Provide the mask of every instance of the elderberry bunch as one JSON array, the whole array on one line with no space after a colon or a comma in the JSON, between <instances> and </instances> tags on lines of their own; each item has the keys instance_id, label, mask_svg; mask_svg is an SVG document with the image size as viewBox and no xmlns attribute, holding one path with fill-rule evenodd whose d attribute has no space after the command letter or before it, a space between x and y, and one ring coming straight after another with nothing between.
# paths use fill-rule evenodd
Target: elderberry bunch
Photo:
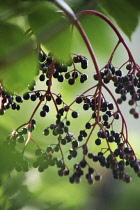
<instances>
[{"instance_id":1,"label":"elderberry bunch","mask_svg":"<svg viewBox=\"0 0 140 210\"><path fill-rule=\"evenodd\" d=\"M50 91L50 87L52 86L52 79L56 79L60 82L63 81L57 78L65 78L75 82L79 74L84 75L75 68L75 63L81 63L81 67L86 70L87 66L87 60L85 57L78 55L74 56L71 61L71 65L67 66L55 59L52 54L48 54L48 56L43 52L39 52L39 62L41 74L39 76L39 81L41 82L45 81L48 90L37 90L36 89L34 80L31 85L28 86L30 92L25 92L22 97L17 95L15 98L16 102L20 103L24 100L38 101L37 108L41 104L43 104L42 109L40 111L40 116L46 118L49 111L50 113L50 101L54 102L56 109L56 120L45 128L44 127L43 134L47 139L52 134L56 140L53 144L47 145L46 149L40 148L30 137L36 126L36 121L32 118L26 123L18 128L8 139L8 144L15 150L18 145L24 143L25 147L32 140L37 146L35 153L36 159L33 163L33 167L38 169L40 173L52 166L56 166L58 169L58 175L61 176L69 175L71 171L68 166L67 161L78 158L78 153L82 150L83 157L79 163L75 163L69 179L70 183L79 183L84 175L90 185L96 181L100 181L103 177L96 170L95 163L98 162L101 166L111 170L114 178L122 180L128 183L131 181L131 177L126 172L126 167L131 166L139 177L140 172L139 167L139 160L137 159L133 150L129 144L126 137L123 118L117 106L112 102L108 102L103 94L98 91L98 85L95 85L84 93L76 97L70 105L66 104L62 94L57 94ZM85 123L82 129L78 131L77 136L71 129L71 118L74 119L81 118L78 112L72 109L73 104L78 105L78 110L82 110L90 113L90 118ZM111 80L116 84L115 78L117 78L118 84L122 79L122 75L119 70L108 64L103 71L100 71L101 77L104 84L108 84ZM24 159L23 155L25 148L24 146L21 157L15 163L15 169L18 171L29 171L29 162ZM89 143L93 137L92 133L96 131L97 138L94 134L94 145L99 147L99 152L94 152L89 150ZM119 120L122 125L119 131L115 131L114 128L115 120ZM67 157L64 157L63 150L66 146L69 148ZM91 89L95 89L94 94L87 94ZM98 75L94 74L95 81L99 80ZM70 69L68 68L74 64L74 69ZM68 84L72 85L72 83L68 82Z\"/></svg>"},{"instance_id":2,"label":"elderberry bunch","mask_svg":"<svg viewBox=\"0 0 140 210\"><path fill-rule=\"evenodd\" d=\"M68 6L58 1L53 1L59 8L65 10L58 13L65 15L68 22L72 25L71 30L76 27L82 37L91 59L93 65L89 75L85 74L88 64L88 59L83 55L71 53L66 61L63 61L52 52L46 53L42 48L41 43L45 41L44 27L39 31L35 29L38 35L34 33L34 21L32 26L32 12L34 17L35 8L29 15L29 22L30 28L25 34L30 36L34 34L37 41L37 47L36 52L38 56L38 70L36 76L28 86L28 90L21 96L15 94L8 94L0 81L0 116L8 109L19 110L21 102L26 101L33 102L35 105L27 122L21 125L8 136L5 144L16 156L14 160L13 165L17 172L23 171L27 172L30 166L29 162L25 157L25 151L29 143L35 144L34 159L32 162L32 166L42 173L50 167L57 167L58 174L60 177L70 175L69 180L70 183L79 183L84 175L89 184L102 180L102 175L96 170L96 163L105 168L111 171L114 179L119 179L127 183L131 182L131 178L127 172L127 167L131 167L138 177L140 177L140 163L129 141L127 123L120 108L119 104L128 99L128 104L135 107L130 109L130 113L133 114L134 118L139 118L140 84L140 66L137 65L130 51L116 27L103 14L90 10L79 12L76 16ZM79 17L86 15L86 14L95 15L103 19L111 27L118 37L118 41L109 58L106 65L100 70L97 59L94 51L85 32L80 23ZM129 56L128 60L118 68L113 64L113 58L117 48L121 43ZM39 114L42 121L44 121L42 129L42 137L36 139L36 135L32 136L35 131L36 125L35 116ZM62 84L65 84L69 94L73 97L71 103L68 103L64 97ZM89 76L94 80L89 84L86 90L84 85ZM76 83L78 79L84 90L76 88ZM44 138L46 141L40 147L40 139ZM115 88L114 93L113 88L109 88L111 82ZM75 87L74 91L69 90L73 84ZM55 29L50 34L55 35ZM115 94L119 95L117 101ZM57 86L57 92L53 91ZM108 94L110 99L108 99L106 93ZM55 83L55 88L52 87ZM94 76L92 70L94 70Z\"/></svg>"},{"instance_id":3,"label":"elderberry bunch","mask_svg":"<svg viewBox=\"0 0 140 210\"><path fill-rule=\"evenodd\" d=\"M6 110L11 108L13 110L20 110L20 105L23 101L21 96L14 94L9 94L8 91L5 90L1 82L0 84L0 115L5 115L3 114L7 111Z\"/></svg>"},{"instance_id":4,"label":"elderberry bunch","mask_svg":"<svg viewBox=\"0 0 140 210\"><path fill-rule=\"evenodd\" d=\"M41 103L43 108L40 111L40 116L47 119L47 113L50 112L50 101L54 102L56 109L56 118L54 122L44 128L43 135L47 138L52 134L56 140L53 144L47 145L46 149L42 148L31 138L31 134L34 130L36 126L36 120L32 118L26 123L18 128L7 140L8 144L15 150L18 146L20 144L24 143L25 146L19 159L15 163L15 169L18 171L29 171L29 166L28 162L23 156L26 145L31 141L36 144L37 148L35 152L36 159L33 163L33 167L38 169L40 173L52 166L58 167L58 175L61 176L69 175L71 172L67 162L77 158L80 151L82 150L82 157L80 162L74 164L72 172L69 179L70 183L79 183L84 175L90 185L96 181L100 181L103 177L96 170L95 162L99 162L101 166L111 170L114 178L122 180L128 183L131 181L131 177L126 172L126 167L131 166L137 174L140 177L139 161L136 156L127 139L125 128L123 124L125 123L121 113L117 105L112 102L108 102L103 94L99 90L99 86L96 85L89 89L84 93L76 97L72 103L68 105L63 98L62 94L57 94L50 91L50 87L52 86L52 80L57 78L58 82L63 82L59 78L73 79L75 81L81 73L75 68L75 64L79 62L84 70L87 68L87 60L85 57L78 55L74 56L69 67L57 60L50 54L47 55L40 51L39 56L39 62L41 74L39 76L39 81L41 82L45 81L48 90L36 90L35 81L30 85L28 87L30 92L25 92L22 97L17 95L15 98L16 102L20 103L24 100L38 101L37 109ZM111 81L114 81L116 77L118 82L117 89L122 79L122 75L119 70L108 64L103 71L100 71L103 84L107 84ZM83 128L75 134L71 129L72 119L80 118L79 113L72 108L73 104L78 105L78 110L82 110L85 112L89 112L89 119L83 124ZM98 153L95 151L90 151L89 144L92 138L94 138L93 144L99 148ZM120 122L121 126L116 132L114 129L116 120ZM67 157L64 156L63 151L65 147L69 147ZM99 80L98 75L94 74L95 81ZM95 89L94 94L87 94L91 90ZM68 68L74 64L74 69L70 69ZM92 137L95 132L97 136Z\"/></svg>"},{"instance_id":5,"label":"elderberry bunch","mask_svg":"<svg viewBox=\"0 0 140 210\"><path fill-rule=\"evenodd\" d=\"M104 84L107 84L113 81L115 89L115 93L119 94L121 96L117 99L117 103L120 104L128 99L128 105L136 107L130 109L130 115L131 113L134 117L135 118L139 118L139 112L135 109L139 106L138 103L140 100L140 75L139 66L130 62L126 64L123 64L121 68L118 69L114 67L111 63L108 63L103 70L100 71L100 73L102 80ZM122 68L124 65L126 70L124 72L127 70L127 74L124 74ZM97 80L98 80L98 75L96 74L94 74L94 79Z\"/></svg>"},{"instance_id":6,"label":"elderberry bunch","mask_svg":"<svg viewBox=\"0 0 140 210\"><path fill-rule=\"evenodd\" d=\"M88 59L80 55L75 55L72 59L72 57L64 63L58 58L54 58L53 53L49 53L48 56L42 51L39 53L38 60L39 58L39 66L41 73L39 77L39 80L44 82L47 77L46 85L50 85L49 84L50 71L52 67L52 62L53 64L53 77L59 81L59 82L63 82L66 78L68 80L68 84L73 85L76 81L77 78L80 77L80 82L83 83L88 79L87 75L81 72L76 68L75 64L77 63L81 63L81 68L83 69L87 69L88 63ZM71 70L68 69L72 68L71 69Z\"/></svg>"}]
</instances>

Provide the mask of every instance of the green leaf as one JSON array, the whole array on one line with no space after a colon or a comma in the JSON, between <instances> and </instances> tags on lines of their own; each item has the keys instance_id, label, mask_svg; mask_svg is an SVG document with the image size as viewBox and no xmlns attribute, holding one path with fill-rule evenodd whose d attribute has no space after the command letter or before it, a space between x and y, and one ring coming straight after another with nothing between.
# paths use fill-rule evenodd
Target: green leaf
<instances>
[{"instance_id":1,"label":"green leaf","mask_svg":"<svg viewBox=\"0 0 140 210\"><path fill-rule=\"evenodd\" d=\"M15 153L12 150L12 149L2 142L4 142L1 138L0 140L0 161L1 159L0 164L0 180L1 178L4 174L9 174L10 172L14 167L14 163L16 159Z\"/></svg>"},{"instance_id":2,"label":"green leaf","mask_svg":"<svg viewBox=\"0 0 140 210\"><path fill-rule=\"evenodd\" d=\"M4 68L4 72L2 73L1 78L3 79L4 85L4 86L8 91L13 93L14 92L19 93L26 88L30 84L33 79L35 75L36 69L36 57L32 52L28 55L26 55L22 58L17 61L17 62L10 66L10 65Z\"/></svg>"},{"instance_id":3,"label":"green leaf","mask_svg":"<svg viewBox=\"0 0 140 210\"><path fill-rule=\"evenodd\" d=\"M128 2L129 3L133 6L131 7L135 7L139 12L140 15L140 1L138 0L132 0L134 1L130 0L127 0Z\"/></svg>"},{"instance_id":4,"label":"green leaf","mask_svg":"<svg viewBox=\"0 0 140 210\"><path fill-rule=\"evenodd\" d=\"M11 92L19 92L26 88L27 86L32 80L35 74L36 66L36 60L35 56L33 52L32 43L30 40L26 40L23 31L16 25L4 22L0 22L0 47L1 45L0 52L0 79L3 83L6 89Z\"/></svg>"},{"instance_id":5,"label":"green leaf","mask_svg":"<svg viewBox=\"0 0 140 210\"><path fill-rule=\"evenodd\" d=\"M9 0L2 1L4 0L0 1L0 9L2 7L6 8L4 7L8 8L15 7L22 1L18 0L11 0L13 1Z\"/></svg>"},{"instance_id":6,"label":"green leaf","mask_svg":"<svg viewBox=\"0 0 140 210\"><path fill-rule=\"evenodd\" d=\"M109 0L97 0L97 1L102 9L108 14L112 16L115 20L119 26L128 37L131 38L132 33L134 32L138 24L138 20L139 10L130 3L129 0L113 0L115 1Z\"/></svg>"},{"instance_id":7,"label":"green leaf","mask_svg":"<svg viewBox=\"0 0 140 210\"><path fill-rule=\"evenodd\" d=\"M66 18L62 18L60 13L56 12L48 3L41 3L34 7L30 13L28 17L29 23L38 40L50 51L54 53L57 57L59 57L63 60L67 59L70 53L71 41L72 33L69 26L69 23Z\"/></svg>"}]
</instances>

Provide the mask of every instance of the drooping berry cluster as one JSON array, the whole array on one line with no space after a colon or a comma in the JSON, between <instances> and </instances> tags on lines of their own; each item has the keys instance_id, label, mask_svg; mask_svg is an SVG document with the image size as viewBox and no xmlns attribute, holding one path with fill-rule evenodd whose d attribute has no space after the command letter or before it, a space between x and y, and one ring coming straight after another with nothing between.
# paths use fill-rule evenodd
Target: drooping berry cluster
<instances>
[{"instance_id":1,"label":"drooping berry cluster","mask_svg":"<svg viewBox=\"0 0 140 210\"><path fill-rule=\"evenodd\" d=\"M70 56L70 59L64 63L60 59L56 59L54 62L53 53L49 53L48 56L43 52L39 52L39 63L40 69L42 72L38 79L41 81L45 81L46 77L47 78L49 79L46 82L46 86L50 85L49 82L50 72L54 74L53 75L54 79L55 77L59 82L63 82L66 78L68 80L68 84L73 85L78 77L80 76L80 82L83 83L87 80L87 75L77 70L75 64L77 63L81 63L81 68L83 69L87 69L88 61L86 58L80 55L75 55L72 59ZM51 72L52 64L53 61L54 63L54 65L53 72ZM72 68L69 72L69 68L72 67L73 65L73 70Z\"/></svg>"},{"instance_id":2,"label":"drooping berry cluster","mask_svg":"<svg viewBox=\"0 0 140 210\"><path fill-rule=\"evenodd\" d=\"M5 113L7 109L11 108L13 110L20 110L20 103L22 103L23 102L21 97L17 95L13 95L8 93L9 92L5 90L1 82L0 84L0 115L4 115L4 113Z\"/></svg>"},{"instance_id":3,"label":"drooping berry cluster","mask_svg":"<svg viewBox=\"0 0 140 210\"><path fill-rule=\"evenodd\" d=\"M70 169L66 162L78 157L78 152L82 151L83 155L81 161L73 165L73 173L69 179L70 183L79 183L84 174L89 184L102 179L102 176L96 172L95 163L98 162L101 166L112 170L113 177L116 179L120 179L128 183L131 181L131 177L125 172L126 167L130 165L139 176L140 172L139 167L139 162L131 146L128 141L127 129L125 121L117 103L107 101L105 96L101 91L101 86L97 84L91 87L83 93L75 98L71 104L66 104L61 94L56 94L51 92L52 80L58 79L57 80L62 83L65 79L69 79L68 84L72 85L71 80L75 82L80 73L81 76L85 75L75 68L75 64L79 62L82 69L87 69L87 60L84 56L76 55L71 59L69 66L65 65L59 60L55 58L49 52L48 57L42 50L39 54L39 69L40 67L39 78L40 82L45 82L47 86L47 90L36 90L35 85L35 81L28 87L29 92L24 93L22 97L17 95L15 98L16 102L20 103L24 100L39 101L28 122L21 126L13 132L8 140L8 144L10 144L14 150L16 148L18 143L24 143L25 146L22 152L23 155L25 148L31 140L38 147L35 151L36 160L33 163L33 167L38 168L38 172L42 172L50 166L56 166L58 169L58 175L61 176L70 175ZM47 146L46 149L41 149L31 137L31 134L36 126L36 122L33 118L37 109L42 105L40 112L40 116L47 119L47 113L50 112L50 107L49 102L53 100L56 110L56 119L54 123L46 126L43 131L44 136L49 137L49 135L53 135L56 139L52 144ZM116 88L119 88L123 84L122 88L126 90L128 83L122 82L124 77L121 71L117 69L110 64L107 64L104 69L100 71L103 86L107 91L108 89L106 85L111 81L113 81ZM82 110L87 113L89 112L89 119L83 123L83 127L75 135L71 130L72 119L80 118L79 113L72 108L74 104L78 106L78 110ZM24 158L19 158L15 164L15 169L18 171L28 171L28 165ZM89 143L94 137L93 145L99 147L99 152L97 153L89 148ZM64 157L63 150L65 147L69 147L67 158ZM115 120L119 120L120 126L115 132ZM98 82L99 80L98 75L94 74L93 79ZM90 90L94 90L94 94L90 94ZM96 132L96 136L92 134ZM73 66L73 69L68 69ZM85 173L85 168L87 169Z\"/></svg>"},{"instance_id":4,"label":"drooping berry cluster","mask_svg":"<svg viewBox=\"0 0 140 210\"><path fill-rule=\"evenodd\" d=\"M15 152L19 144L24 143L23 149L19 157L15 162L15 169L18 171L28 171L29 167L28 163L24 158L24 153L29 142L33 142L36 146L35 154L36 158L33 162L33 167L38 169L39 172L42 172L52 165L58 167L58 176L70 175L69 179L70 183L79 183L83 175L91 185L94 181L99 181L103 178L95 169L97 161L101 166L111 170L114 178L122 180L127 183L131 182L131 178L127 173L126 167L131 166L135 172L140 178L140 162L128 140L128 130L126 121L120 109L119 104L126 100L128 94L130 98L128 102L130 106L134 105L130 112L136 118L140 117L137 110L140 97L140 68L135 62L129 50L118 31L104 15L94 11L86 11L80 13L73 19L73 13L71 18L82 36L92 59L96 73L93 75L94 85L83 91L79 94L69 92L74 96L73 101L69 104L66 102L61 91L56 93L52 91L53 84L58 85L58 89L65 80L67 83L68 87L75 84L78 79L83 83L93 74L88 75L82 72L86 70L88 65L88 59L82 55L76 54L72 54L68 60L64 62L60 58L56 58L53 53L46 54L41 48L41 44L37 47L38 59L38 70L37 75L40 82L45 84L45 89L36 89L36 81L34 80L28 87L28 91L21 96L14 95L10 98L3 90L2 85L0 89L0 110L4 111L9 104L16 109L18 105L14 105L13 97L18 104L25 100L36 101L37 104L28 121L16 129L9 137L6 142ZM112 53L106 65L100 70L95 55L90 43L77 18L84 13L94 14L101 17L110 25L118 36L119 40ZM46 123L42 131L44 136L48 139L52 139L52 142L47 144L46 148L41 148L37 142L31 137L36 125L35 115L38 110L42 118L46 119ZM121 42L129 55L129 59L119 69L112 65L113 55ZM56 119L52 119L52 124L48 119L48 114L50 111L52 102L55 108L53 115ZM117 101L114 94L110 89L108 84L112 82L115 87L115 93L120 95ZM69 165L69 161L76 159L71 171ZM107 98L104 91L111 97L110 102ZM74 121L77 122L77 127L73 128ZM126 68L123 76L123 71L124 65ZM68 17L72 14L68 12ZM84 114L81 114L81 109Z\"/></svg>"},{"instance_id":5,"label":"drooping berry cluster","mask_svg":"<svg viewBox=\"0 0 140 210\"><path fill-rule=\"evenodd\" d=\"M119 94L121 96L117 99L117 103L120 104L128 99L128 103L131 106L135 105L134 106L135 108L131 108L130 110L130 114L133 114L134 118L139 118L139 112L135 109L139 106L138 103L140 100L140 77L139 66L135 64L135 66L132 62L128 62L124 64L123 64L121 68L119 69L115 68L111 63L108 63L103 70L100 71L100 74L103 82L106 84L110 83L112 81L114 84L115 89L115 93ZM124 75L123 74L122 68L124 65L125 67L128 72ZM98 75L96 74L98 73L94 74L94 79L97 80L98 80Z\"/></svg>"}]
</instances>

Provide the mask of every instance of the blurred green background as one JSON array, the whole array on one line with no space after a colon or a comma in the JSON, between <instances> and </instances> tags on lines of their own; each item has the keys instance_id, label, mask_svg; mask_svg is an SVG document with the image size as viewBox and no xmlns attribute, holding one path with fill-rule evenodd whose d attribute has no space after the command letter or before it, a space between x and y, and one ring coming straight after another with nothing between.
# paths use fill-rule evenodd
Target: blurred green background
<instances>
[{"instance_id":1,"label":"blurred green background","mask_svg":"<svg viewBox=\"0 0 140 210\"><path fill-rule=\"evenodd\" d=\"M115 209L126 210L139 209L140 179L136 177L132 170L127 172L132 176L133 180L130 184L127 184L118 180L114 180L112 177L111 171L105 169L96 164L96 170L104 176L101 182L97 182L92 185L87 184L84 176L80 184L70 184L67 177L59 177L57 174L57 167L50 167L42 173L39 173L37 169L30 168L29 172L26 173L22 172L18 173L14 170L8 175L6 166L10 160L10 154L5 154L1 150L0 185L0 209L3 210L64 210L108 210ZM96 17L87 16L80 19L83 26L88 35L98 60L100 68L105 65L117 41L117 38L107 24L103 21ZM69 87L66 80L63 84L53 84L53 92L58 94L62 92L63 97L68 104L87 87L89 87L93 85L92 75L94 74L94 69L86 48L79 34L76 29L74 29L71 48L73 53L81 54L89 59L89 66L85 73L91 76L88 81L88 82L81 86L81 84L77 82L74 86ZM18 69L14 72L11 70L1 71L2 79L9 75L7 85L9 88L13 83L12 91L15 87L18 92L20 86L20 95L28 89L24 89L35 74L36 69L33 57L30 54L30 58L25 55L23 59L20 58L19 63L17 63ZM20 125L28 121L36 102L25 102L21 106L21 110L19 111L7 110L3 116L0 116L0 138L2 142L10 133ZM53 103L51 105L51 111L48 115L47 121L39 117L39 111L36 113L35 118L37 122L37 127L33 134L33 138L37 143L43 147L47 147L53 141L57 141L53 137L45 138L42 133L45 127L52 123L55 118ZM135 120L128 114L129 110L126 103L121 106L128 125L129 135L130 142L134 148L138 157L140 157L139 132L140 120ZM4 3L0 3L1 9L0 22L4 17L8 17L8 22L15 23L24 31L27 29L27 20L23 15L25 7L22 14L16 9L17 13L15 17L11 16L12 8L9 9L10 4L8 0ZM131 50L137 62L140 62L140 44L139 40L140 32L140 22L139 20L131 35L131 41L129 40L130 35L124 30L119 29ZM65 1L77 12L84 9L94 9L100 11L106 10L106 6L102 7L102 1L85 1L80 0L76 1L69 0ZM118 67L127 60L127 55L122 46L119 48L113 61L114 66ZM31 141L26 151L26 157L32 160L35 158L34 154L35 146ZM76 133L77 127L82 127L81 123L73 120L71 129ZM37 80L37 88L41 90L44 86ZM119 22L115 22L108 10L108 14L116 26L118 27ZM20 71L19 76L19 80L22 79L22 84L19 86L20 81L18 81L17 72ZM11 39L9 34L6 33L5 41ZM83 114L82 119L84 121L88 119L86 114ZM2 59L4 45L2 46L0 56ZM69 167L72 168L72 163L69 163ZM77 106L73 107L79 111ZM92 146L92 142L91 140L90 146ZM1 45L3 40L0 40ZM94 133L92 137L94 140ZM130 1L124 1L128 3ZM67 148L65 152L67 154Z\"/></svg>"}]
</instances>

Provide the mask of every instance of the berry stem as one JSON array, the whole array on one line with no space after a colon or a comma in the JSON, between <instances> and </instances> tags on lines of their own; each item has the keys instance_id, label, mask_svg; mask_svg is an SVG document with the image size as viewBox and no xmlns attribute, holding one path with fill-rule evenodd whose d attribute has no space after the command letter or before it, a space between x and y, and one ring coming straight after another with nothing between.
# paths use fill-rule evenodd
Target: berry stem
<instances>
[{"instance_id":1,"label":"berry stem","mask_svg":"<svg viewBox=\"0 0 140 210\"><path fill-rule=\"evenodd\" d=\"M46 91L46 92L41 99L35 108L28 122L29 124L33 118L33 117L38 109L40 105L48 93L48 91Z\"/></svg>"},{"instance_id":2,"label":"berry stem","mask_svg":"<svg viewBox=\"0 0 140 210\"><path fill-rule=\"evenodd\" d=\"M59 8L63 9L63 10L68 16L72 21L80 33L86 45L91 57L95 67L96 72L98 76L99 81L101 81L101 77L99 69L99 67L94 51L91 44L90 43L90 42L81 24L78 20L77 17L79 17L79 15L75 15L73 11L71 9L64 1L56 0L54 2Z\"/></svg>"},{"instance_id":3,"label":"berry stem","mask_svg":"<svg viewBox=\"0 0 140 210\"><path fill-rule=\"evenodd\" d=\"M135 61L129 48L123 38L118 30L115 26L106 16L99 12L92 10L84 10L86 11L81 11L81 12L77 14L77 18L78 18L84 15L90 15L88 14L94 15L99 17L109 24L110 26L116 34L118 36L119 42L121 42L125 48L128 54L129 58L129 60L133 62L135 67L137 68L137 65Z\"/></svg>"},{"instance_id":4,"label":"berry stem","mask_svg":"<svg viewBox=\"0 0 140 210\"><path fill-rule=\"evenodd\" d=\"M95 67L96 72L98 76L98 80L101 81L102 78L101 77L98 63L93 49L91 44L82 26L80 22L78 20L77 22L76 20L75 25L79 31L86 45L91 57Z\"/></svg>"},{"instance_id":5,"label":"berry stem","mask_svg":"<svg viewBox=\"0 0 140 210\"><path fill-rule=\"evenodd\" d=\"M112 53L111 54L110 58L109 59L108 63L111 63L115 52L118 47L120 43L120 40L119 40L116 45Z\"/></svg>"},{"instance_id":6,"label":"berry stem","mask_svg":"<svg viewBox=\"0 0 140 210\"><path fill-rule=\"evenodd\" d=\"M85 91L81 94L80 93L79 97L83 96L83 95L96 87L98 86L96 85L93 86ZM76 99L68 106L70 107L75 103ZM97 92L97 91L96 90L96 92ZM95 94L94 93L94 95L95 95Z\"/></svg>"},{"instance_id":7,"label":"berry stem","mask_svg":"<svg viewBox=\"0 0 140 210\"><path fill-rule=\"evenodd\" d=\"M101 99L102 87L99 82L98 87L99 87L98 100L98 104L97 117L96 119L97 121L98 124L100 120L100 113L101 103Z\"/></svg>"},{"instance_id":8,"label":"berry stem","mask_svg":"<svg viewBox=\"0 0 140 210\"><path fill-rule=\"evenodd\" d=\"M128 131L126 122L122 113L115 98L114 96L108 87L104 84L102 84L104 88L105 88L112 98L117 108L117 109L121 116L122 120L122 133L125 125L126 135L126 141L128 141Z\"/></svg>"}]
</instances>

